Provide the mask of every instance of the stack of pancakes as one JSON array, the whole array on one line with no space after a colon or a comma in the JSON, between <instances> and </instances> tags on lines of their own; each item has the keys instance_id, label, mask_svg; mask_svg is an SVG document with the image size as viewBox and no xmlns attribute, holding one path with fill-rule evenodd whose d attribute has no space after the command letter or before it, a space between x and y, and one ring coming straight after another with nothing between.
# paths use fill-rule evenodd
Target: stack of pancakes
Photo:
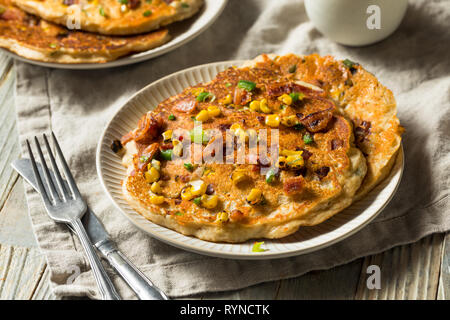
<instances>
[{"instance_id":1,"label":"stack of pancakes","mask_svg":"<svg viewBox=\"0 0 450 320\"><path fill-rule=\"evenodd\" d=\"M0 0L0 46L28 59L57 63L104 63L135 52L145 51L166 43L170 38L169 32L166 26L174 22L186 19L197 13L203 4L203 0Z\"/></svg>"}]
</instances>

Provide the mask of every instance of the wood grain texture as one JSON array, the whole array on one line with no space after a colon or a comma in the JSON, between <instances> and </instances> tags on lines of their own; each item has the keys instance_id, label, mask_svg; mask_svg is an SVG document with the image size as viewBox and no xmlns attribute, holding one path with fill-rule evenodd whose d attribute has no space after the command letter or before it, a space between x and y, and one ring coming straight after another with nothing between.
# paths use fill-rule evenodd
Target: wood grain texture
<instances>
[{"instance_id":1,"label":"wood grain texture","mask_svg":"<svg viewBox=\"0 0 450 320\"><path fill-rule=\"evenodd\" d=\"M432 299L436 299L438 287L442 246L444 234L433 234L415 243L394 248L385 252L365 258L362 268L357 292L355 298L358 299L368 299L373 300L377 299L388 300L398 299L403 300ZM376 265L380 267L381 273L381 290L367 288L367 279L369 275L366 269L371 265Z\"/></svg>"},{"instance_id":2,"label":"wood grain texture","mask_svg":"<svg viewBox=\"0 0 450 320\"><path fill-rule=\"evenodd\" d=\"M328 270L311 272L296 278L265 283L239 290L207 294L191 297L195 299L248 299L253 300L276 299L434 299L450 299L450 235L434 234L416 243L394 248L383 253L371 256ZM5 116L0 117L0 299L55 299L50 286L50 271L36 244L28 217L22 182L10 166L10 162L20 156L17 133L13 95L14 76L11 59L0 53L0 114ZM369 290L366 285L367 277L367 267L374 264L381 268L381 290Z\"/></svg>"}]
</instances>

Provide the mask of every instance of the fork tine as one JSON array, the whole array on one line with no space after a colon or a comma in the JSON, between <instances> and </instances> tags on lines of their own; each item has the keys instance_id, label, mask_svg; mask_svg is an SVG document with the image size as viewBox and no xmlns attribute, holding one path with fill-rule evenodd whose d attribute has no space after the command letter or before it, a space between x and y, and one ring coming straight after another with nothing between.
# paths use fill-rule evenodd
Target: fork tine
<instances>
[{"instance_id":1,"label":"fork tine","mask_svg":"<svg viewBox=\"0 0 450 320\"><path fill-rule=\"evenodd\" d=\"M54 157L47 138L45 134L43 134L44 141L50 160L52 168L58 184L61 195L64 201L70 198L69 189L68 191L66 187L59 170Z\"/></svg>"},{"instance_id":2,"label":"fork tine","mask_svg":"<svg viewBox=\"0 0 450 320\"><path fill-rule=\"evenodd\" d=\"M49 170L42 152L39 141L36 136L34 138L36 147L38 151L38 153L40 160L44 173L44 175L46 179L48 188L50 192L52 198L54 202L59 202L60 200L59 195L56 190L52 179L50 175Z\"/></svg>"},{"instance_id":3,"label":"fork tine","mask_svg":"<svg viewBox=\"0 0 450 320\"><path fill-rule=\"evenodd\" d=\"M50 204L47 193L45 189L35 161L33 153L29 142L28 139L26 141L29 154L35 178L36 181L38 186L39 191L45 204Z\"/></svg>"},{"instance_id":4,"label":"fork tine","mask_svg":"<svg viewBox=\"0 0 450 320\"><path fill-rule=\"evenodd\" d=\"M78 198L81 197L80 193L72 175L65 159L61 150L58 142L53 132L52 133L52 139L56 149L57 154L62 165L66 179L72 192L74 198Z\"/></svg>"}]
</instances>

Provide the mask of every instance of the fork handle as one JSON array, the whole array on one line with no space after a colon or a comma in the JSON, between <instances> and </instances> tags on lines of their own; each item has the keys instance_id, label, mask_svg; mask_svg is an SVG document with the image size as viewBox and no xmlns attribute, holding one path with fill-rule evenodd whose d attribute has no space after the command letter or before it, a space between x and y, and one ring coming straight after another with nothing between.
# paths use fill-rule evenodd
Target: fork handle
<instances>
[{"instance_id":1,"label":"fork handle","mask_svg":"<svg viewBox=\"0 0 450 320\"><path fill-rule=\"evenodd\" d=\"M121 300L103 266L95 251L80 219L76 219L69 223L78 236L87 255L92 270L103 300Z\"/></svg>"}]
</instances>

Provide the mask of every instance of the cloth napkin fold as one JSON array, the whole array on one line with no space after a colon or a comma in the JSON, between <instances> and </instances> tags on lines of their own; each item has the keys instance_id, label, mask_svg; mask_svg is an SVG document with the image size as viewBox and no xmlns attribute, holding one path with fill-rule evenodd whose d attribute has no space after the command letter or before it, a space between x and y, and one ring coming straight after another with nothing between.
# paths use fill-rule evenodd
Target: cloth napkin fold
<instances>
[{"instance_id":1,"label":"cloth napkin fold","mask_svg":"<svg viewBox=\"0 0 450 320\"><path fill-rule=\"evenodd\" d=\"M321 35L308 20L302 1L231 0L218 20L205 32L189 43L161 57L139 64L106 70L76 71L43 68L16 61L16 103L20 141L23 147L25 139L53 130L57 136L80 189L88 203L122 251L157 285L173 298L206 292L236 289L263 282L298 276L312 270L325 269L402 244L413 242L431 233L448 231L450 227L449 167L450 161L450 63L448 57L450 33L450 13L448 1L412 1L400 28L389 38L375 45L359 48L345 47L334 43ZM107 121L134 92L161 77L194 65L223 60L250 59L265 52L333 55L341 59L348 58L361 64L394 92L398 105L398 115L406 131L403 137L405 156L405 169L399 190L385 210L370 224L354 235L330 247L310 254L284 259L260 261L242 261L208 257L186 252L155 240L136 228L116 210L105 195L97 177L95 165L95 152L98 140ZM57 225L47 217L38 195L27 185L26 194L31 220L38 243L48 262L55 294L59 297L70 296L85 296L99 298L94 279L78 239L63 225ZM120 278L111 272L115 284L123 298L135 298L134 294ZM22 148L24 157L28 157L26 149Z\"/></svg>"}]
</instances>

